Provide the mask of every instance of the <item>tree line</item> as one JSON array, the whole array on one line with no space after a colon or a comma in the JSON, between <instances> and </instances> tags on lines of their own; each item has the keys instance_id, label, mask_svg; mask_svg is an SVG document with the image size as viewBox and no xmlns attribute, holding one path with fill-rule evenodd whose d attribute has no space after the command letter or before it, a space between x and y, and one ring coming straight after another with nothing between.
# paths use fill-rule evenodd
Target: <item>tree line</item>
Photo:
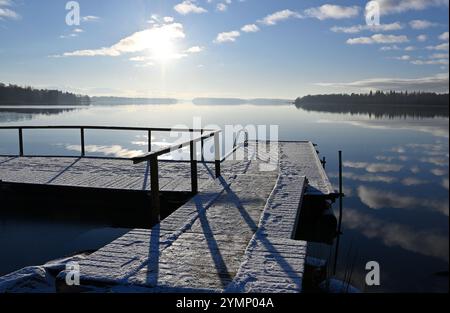
<instances>
[{"instance_id":1,"label":"tree line","mask_svg":"<svg viewBox=\"0 0 450 313\"><path fill-rule=\"evenodd\" d=\"M348 105L391 105L414 106L449 106L449 94L440 94L428 92L400 92L392 91L386 92L380 91L372 92L368 93L364 93L315 95L309 95L295 100L295 105L298 107L302 107L312 105L339 105L343 106Z\"/></svg>"},{"instance_id":2,"label":"tree line","mask_svg":"<svg viewBox=\"0 0 450 313\"><path fill-rule=\"evenodd\" d=\"M23 87L16 85L6 85L0 82L0 105L90 105L90 98L87 96L79 95L67 92L57 90L37 89L30 87Z\"/></svg>"}]
</instances>

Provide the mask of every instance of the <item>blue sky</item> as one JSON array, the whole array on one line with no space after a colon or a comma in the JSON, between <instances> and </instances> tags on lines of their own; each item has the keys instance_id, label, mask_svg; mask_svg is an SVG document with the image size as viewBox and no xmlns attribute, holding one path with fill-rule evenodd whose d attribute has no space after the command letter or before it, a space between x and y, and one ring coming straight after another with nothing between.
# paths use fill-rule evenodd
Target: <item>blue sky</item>
<instances>
[{"instance_id":1,"label":"blue sky","mask_svg":"<svg viewBox=\"0 0 450 313\"><path fill-rule=\"evenodd\" d=\"M370 89L386 89L448 91L448 0L378 0L381 26L367 26L365 15L366 1L232 0L79 0L81 25L66 25L66 1L52 0L0 0L0 82L62 89L92 95L164 97L190 98L199 96L252 98L256 97L293 98L307 94L364 91Z\"/></svg>"}]
</instances>

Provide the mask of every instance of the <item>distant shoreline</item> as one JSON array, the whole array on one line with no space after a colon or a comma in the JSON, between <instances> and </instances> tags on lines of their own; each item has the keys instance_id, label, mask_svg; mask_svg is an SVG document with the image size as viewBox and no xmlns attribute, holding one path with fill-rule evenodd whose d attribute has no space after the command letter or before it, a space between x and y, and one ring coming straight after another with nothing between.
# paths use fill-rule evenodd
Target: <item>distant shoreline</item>
<instances>
[{"instance_id":1,"label":"distant shoreline","mask_svg":"<svg viewBox=\"0 0 450 313\"><path fill-rule=\"evenodd\" d=\"M449 106L449 93L442 94L423 92L393 92L395 91L385 92L378 91L362 94L333 94L311 95L297 98L293 103L298 107L317 105L330 105L351 106L355 105L366 106L406 106L410 107L421 106Z\"/></svg>"}]
</instances>

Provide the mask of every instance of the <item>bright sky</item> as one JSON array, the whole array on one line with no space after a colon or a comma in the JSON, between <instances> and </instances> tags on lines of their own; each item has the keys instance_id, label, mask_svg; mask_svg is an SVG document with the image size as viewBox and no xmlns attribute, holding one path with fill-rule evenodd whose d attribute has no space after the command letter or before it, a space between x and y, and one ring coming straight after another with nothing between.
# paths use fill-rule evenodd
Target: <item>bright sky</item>
<instances>
[{"instance_id":1,"label":"bright sky","mask_svg":"<svg viewBox=\"0 0 450 313\"><path fill-rule=\"evenodd\" d=\"M0 82L49 88L57 88L92 95L163 97L189 98L202 96L217 97L240 97L293 98L307 94L363 91L369 89L426 90L442 92L448 90L449 34L448 0L378 0L381 11L381 26L368 26L365 17L366 1L262 0L80 0L80 25L66 25L67 1L53 0L0 0Z\"/></svg>"}]
</instances>

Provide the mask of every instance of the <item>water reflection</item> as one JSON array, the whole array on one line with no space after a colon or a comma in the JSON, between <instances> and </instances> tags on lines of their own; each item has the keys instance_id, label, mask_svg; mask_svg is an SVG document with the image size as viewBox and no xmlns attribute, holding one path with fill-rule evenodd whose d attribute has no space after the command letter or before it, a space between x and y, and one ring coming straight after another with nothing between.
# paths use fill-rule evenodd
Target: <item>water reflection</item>
<instances>
[{"instance_id":1,"label":"water reflection","mask_svg":"<svg viewBox=\"0 0 450 313\"><path fill-rule=\"evenodd\" d=\"M365 117L360 117L363 119L355 120L337 120L322 119L318 121L318 123L325 124L331 124L342 123L374 130L400 130L421 132L430 134L436 137L440 137L449 138L448 119L440 119L442 118L434 119L412 120L395 120L391 121L387 120L377 120L365 119Z\"/></svg>"},{"instance_id":2,"label":"water reflection","mask_svg":"<svg viewBox=\"0 0 450 313\"><path fill-rule=\"evenodd\" d=\"M106 146L92 145L86 145L84 150L88 153L99 154L102 156L111 157L126 158L130 158L138 156L143 154L145 152L142 150L130 150L123 147L119 145ZM65 148L70 151L75 151L79 153L81 152L81 145L67 145Z\"/></svg>"},{"instance_id":3,"label":"water reflection","mask_svg":"<svg viewBox=\"0 0 450 313\"><path fill-rule=\"evenodd\" d=\"M359 169L365 169L367 172L372 173L380 173L395 172L399 172L404 167L401 165L395 164L379 163L359 162L355 162L347 161L343 163L344 167Z\"/></svg>"},{"instance_id":4,"label":"water reflection","mask_svg":"<svg viewBox=\"0 0 450 313\"><path fill-rule=\"evenodd\" d=\"M0 106L0 123L5 123L22 121L31 120L35 118L40 115L43 116L60 115L69 112L73 112L79 110L83 109L78 107L54 108L42 107L38 108L28 107L19 107L21 108L13 107L4 107Z\"/></svg>"},{"instance_id":5,"label":"water reflection","mask_svg":"<svg viewBox=\"0 0 450 313\"><path fill-rule=\"evenodd\" d=\"M435 257L447 262L449 261L449 253L448 236L436 232L431 230L420 231L404 224L389 222L378 218L372 215L361 213L354 209L346 208L344 215L344 223L345 227L359 232L368 238L373 239L380 239L388 247L398 246L403 249L427 256Z\"/></svg>"},{"instance_id":6,"label":"water reflection","mask_svg":"<svg viewBox=\"0 0 450 313\"><path fill-rule=\"evenodd\" d=\"M346 106L331 104L311 104L309 105L304 105L297 107L309 112L322 112L357 115L367 115L371 118L384 119L412 118L419 119L424 118L447 117L449 116L449 107L441 106L405 106L383 105L365 105L365 106L357 104L351 105L344 105Z\"/></svg>"},{"instance_id":7,"label":"water reflection","mask_svg":"<svg viewBox=\"0 0 450 313\"><path fill-rule=\"evenodd\" d=\"M203 126L210 124L222 126L230 124L280 125L280 140L312 140L318 144L322 155L328 157L327 170L336 186L337 170L336 151L342 149L345 157L344 179L345 205L342 263L346 262L345 257L353 235L358 241L355 245L361 253L361 266L354 271L365 273L364 265L369 260L378 260L382 262L384 277L389 276L389 281L384 281L383 290L392 291L411 290L411 281L416 284L412 289L420 291L448 291L448 286L443 283L436 284L435 277L425 278L430 273L441 271L448 266L448 199L449 182L448 173L449 153L448 149L449 125L448 114L434 118L434 113L405 115L389 113L387 118L381 118L379 114L357 115L299 110L292 105L199 105L180 103L176 105L94 106L47 115L32 114L28 125L55 125L68 124L168 127L179 124L191 126L193 117L201 116ZM87 131L86 136L87 152L91 155L119 157L130 157L147 151L148 139L145 133ZM26 131L26 153L79 154L79 132L38 132ZM17 132L1 132L0 137L0 152L17 153ZM28 250L26 239L15 244L9 244L6 239L0 242L0 248L12 255L11 262L25 257L14 247L21 246ZM154 132L152 136L153 149L167 145L175 140L166 134ZM65 238L64 230L47 228L49 233L40 243L38 239L30 244L34 246L49 244L52 237ZM8 123L7 113L0 110L0 125L25 124L16 118ZM7 233L0 228L0 238L13 234L20 237L27 225L19 229L11 227ZM410 278L409 268L425 268L423 276ZM29 264L40 262L39 251L32 251L38 257L29 260ZM58 247L53 247L51 252L58 256ZM31 236L31 230L25 234ZM50 247L44 253L49 254ZM328 254L319 257L327 258Z\"/></svg>"},{"instance_id":8,"label":"water reflection","mask_svg":"<svg viewBox=\"0 0 450 313\"><path fill-rule=\"evenodd\" d=\"M358 196L365 205L373 209L394 208L412 210L410 209L421 208L427 209L441 213L449 217L449 207L448 200L444 201L404 195L389 191L366 186L359 186L357 190Z\"/></svg>"}]
</instances>

